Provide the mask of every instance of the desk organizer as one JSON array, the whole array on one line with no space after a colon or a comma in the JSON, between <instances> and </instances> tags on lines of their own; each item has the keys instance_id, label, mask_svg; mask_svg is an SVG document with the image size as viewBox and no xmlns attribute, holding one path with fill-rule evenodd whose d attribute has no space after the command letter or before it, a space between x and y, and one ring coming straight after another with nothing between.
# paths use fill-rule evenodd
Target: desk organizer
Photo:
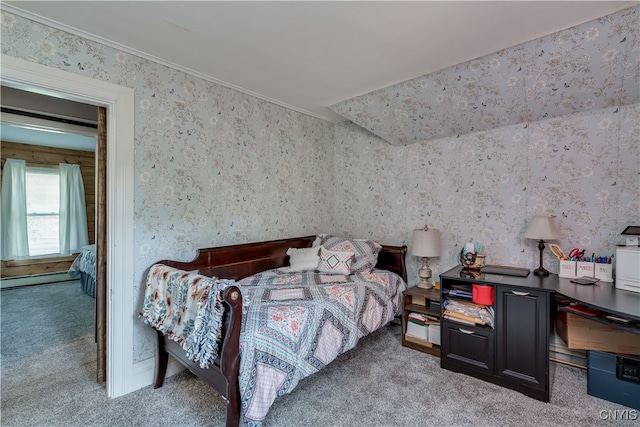
<instances>
[{"instance_id":1,"label":"desk organizer","mask_svg":"<svg viewBox=\"0 0 640 427\"><path fill-rule=\"evenodd\" d=\"M560 260L559 277L566 278L576 278L577 265L577 261Z\"/></svg>"},{"instance_id":2,"label":"desk organizer","mask_svg":"<svg viewBox=\"0 0 640 427\"><path fill-rule=\"evenodd\" d=\"M613 282L613 264L595 263L594 277L599 279L605 282Z\"/></svg>"},{"instance_id":3,"label":"desk organizer","mask_svg":"<svg viewBox=\"0 0 640 427\"><path fill-rule=\"evenodd\" d=\"M577 261L577 271L576 273L577 277L594 277L594 263L592 262Z\"/></svg>"}]
</instances>

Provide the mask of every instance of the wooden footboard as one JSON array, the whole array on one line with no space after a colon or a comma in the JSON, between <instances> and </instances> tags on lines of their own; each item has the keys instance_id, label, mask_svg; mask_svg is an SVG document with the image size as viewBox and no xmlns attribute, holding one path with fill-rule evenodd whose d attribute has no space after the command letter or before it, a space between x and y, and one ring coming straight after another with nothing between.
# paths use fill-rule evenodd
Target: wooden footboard
<instances>
[{"instance_id":1,"label":"wooden footboard","mask_svg":"<svg viewBox=\"0 0 640 427\"><path fill-rule=\"evenodd\" d=\"M157 331L158 339L156 374L154 388L161 387L165 378L169 355L173 356L180 363L208 384L224 397L227 401L226 427L234 427L239 425L240 409L240 396L238 384L238 371L240 359L239 352L239 340L241 324L242 306L242 298L239 288L232 286L225 290L223 297L225 307L222 330L222 344L219 352L220 356L206 369L200 367L199 363L193 361L187 357L185 351L179 344Z\"/></svg>"},{"instance_id":2,"label":"wooden footboard","mask_svg":"<svg viewBox=\"0 0 640 427\"><path fill-rule=\"evenodd\" d=\"M175 342L166 338L162 333L158 332L158 359L154 388L161 387L166 373L169 354L221 394L227 401L227 410L226 427L239 426L240 418L240 396L238 378L239 360L239 340L242 321L242 297L238 288L233 286L226 289L223 296L225 307L222 332L222 344L219 357L209 369L204 369L186 357L185 351ZM195 259L190 262L164 260L157 263L188 271L196 271L205 276L239 280L259 272L288 265L287 251L290 247L301 248L311 247L316 236L307 236L294 238L219 247L200 249ZM394 272L407 281L405 258L407 251L407 246L382 246L376 267Z\"/></svg>"}]
</instances>

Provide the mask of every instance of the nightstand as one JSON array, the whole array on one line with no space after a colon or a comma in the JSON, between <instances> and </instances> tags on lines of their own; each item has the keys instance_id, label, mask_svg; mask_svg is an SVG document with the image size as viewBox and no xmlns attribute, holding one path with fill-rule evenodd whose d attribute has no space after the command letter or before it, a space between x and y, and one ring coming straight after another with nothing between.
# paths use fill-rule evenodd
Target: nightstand
<instances>
[{"instance_id":1,"label":"nightstand","mask_svg":"<svg viewBox=\"0 0 640 427\"><path fill-rule=\"evenodd\" d=\"M409 313L418 313L422 315L428 316L429 324L439 324L441 314L440 299L440 290L433 288L427 289L415 287L411 287L403 292L402 329L402 346L410 348L440 357L440 346L431 342L432 341L440 342L440 338L429 340L422 337L414 336L421 334L407 335ZM423 327L419 326L418 329Z\"/></svg>"}]
</instances>

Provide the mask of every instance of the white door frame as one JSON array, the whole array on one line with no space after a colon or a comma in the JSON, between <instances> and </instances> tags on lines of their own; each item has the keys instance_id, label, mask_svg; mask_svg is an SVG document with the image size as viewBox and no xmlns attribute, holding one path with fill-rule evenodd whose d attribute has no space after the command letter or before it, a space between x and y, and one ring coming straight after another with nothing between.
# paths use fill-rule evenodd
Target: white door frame
<instances>
[{"instance_id":1,"label":"white door frame","mask_svg":"<svg viewBox=\"0 0 640 427\"><path fill-rule=\"evenodd\" d=\"M128 393L140 387L134 379L133 348L133 323L135 316L133 304L133 232L134 126L134 90L129 88L31 62L6 55L1 55L1 79L3 85L107 108L107 289L107 366L106 387L108 397L114 398Z\"/></svg>"}]
</instances>

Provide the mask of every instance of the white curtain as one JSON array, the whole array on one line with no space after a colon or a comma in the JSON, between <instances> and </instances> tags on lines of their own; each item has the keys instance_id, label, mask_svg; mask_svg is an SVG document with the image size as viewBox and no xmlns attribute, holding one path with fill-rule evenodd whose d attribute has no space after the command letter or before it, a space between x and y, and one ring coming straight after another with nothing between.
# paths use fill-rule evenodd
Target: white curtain
<instances>
[{"instance_id":1,"label":"white curtain","mask_svg":"<svg viewBox=\"0 0 640 427\"><path fill-rule=\"evenodd\" d=\"M84 187L79 165L73 165L60 163L60 214L59 218L60 224L59 230L60 236L60 253L65 254L69 254L79 252L82 247L88 244L88 236Z\"/></svg>"},{"instance_id":2,"label":"white curtain","mask_svg":"<svg viewBox=\"0 0 640 427\"><path fill-rule=\"evenodd\" d=\"M2 172L1 217L1 238L2 242L1 247L2 252L1 255L2 260L11 260L25 258L29 255L27 228L26 199L26 162L23 160L7 159Z\"/></svg>"}]
</instances>

